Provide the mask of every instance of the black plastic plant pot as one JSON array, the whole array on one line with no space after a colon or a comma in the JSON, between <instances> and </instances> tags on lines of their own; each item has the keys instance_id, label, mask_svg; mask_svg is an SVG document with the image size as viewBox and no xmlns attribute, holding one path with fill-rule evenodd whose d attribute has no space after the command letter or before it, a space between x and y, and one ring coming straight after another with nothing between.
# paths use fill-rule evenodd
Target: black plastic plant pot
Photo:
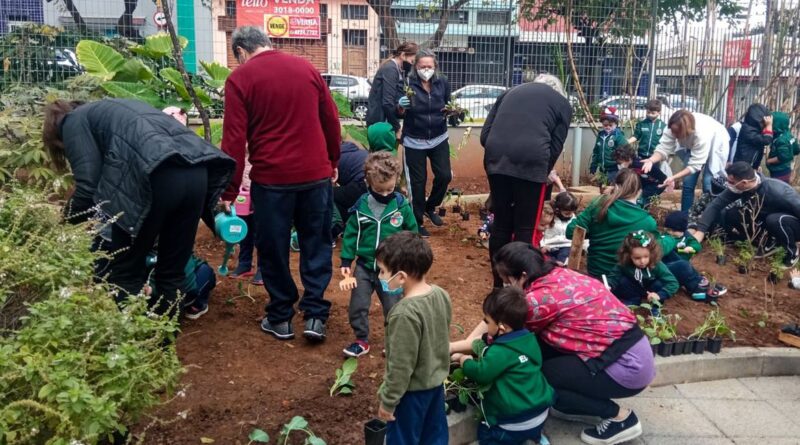
<instances>
[{"instance_id":1,"label":"black plastic plant pot","mask_svg":"<svg viewBox=\"0 0 800 445\"><path fill-rule=\"evenodd\" d=\"M446 403L452 412L460 413L465 411L467 407L459 399L457 394L448 394L445 400Z\"/></svg>"},{"instance_id":2,"label":"black plastic plant pot","mask_svg":"<svg viewBox=\"0 0 800 445\"><path fill-rule=\"evenodd\" d=\"M663 342L659 345L658 354L662 357L669 357L673 355L674 342Z\"/></svg>"},{"instance_id":3,"label":"black plastic plant pot","mask_svg":"<svg viewBox=\"0 0 800 445\"><path fill-rule=\"evenodd\" d=\"M463 222L464 221L469 221L470 217L470 216L469 212L466 212L466 211L461 214Z\"/></svg>"},{"instance_id":4,"label":"black plastic plant pot","mask_svg":"<svg viewBox=\"0 0 800 445\"><path fill-rule=\"evenodd\" d=\"M773 272L770 272L768 276L768 281L773 284L777 284L779 280L777 275Z\"/></svg>"},{"instance_id":5,"label":"black plastic plant pot","mask_svg":"<svg viewBox=\"0 0 800 445\"><path fill-rule=\"evenodd\" d=\"M98 445L125 445L128 441L129 432L123 433L116 431L112 434L112 438L110 440L104 436L98 441Z\"/></svg>"},{"instance_id":6,"label":"black plastic plant pot","mask_svg":"<svg viewBox=\"0 0 800 445\"><path fill-rule=\"evenodd\" d=\"M658 356L659 345L655 344L651 344L651 348L653 353L654 358L657 354Z\"/></svg>"},{"instance_id":7,"label":"black plastic plant pot","mask_svg":"<svg viewBox=\"0 0 800 445\"><path fill-rule=\"evenodd\" d=\"M438 214L441 218L442 217L446 216L446 212L447 212L446 208L442 207L441 206L438 210Z\"/></svg>"},{"instance_id":8,"label":"black plastic plant pot","mask_svg":"<svg viewBox=\"0 0 800 445\"><path fill-rule=\"evenodd\" d=\"M726 256L724 255L717 255L716 258L716 263L719 265L725 265L726 263Z\"/></svg>"},{"instance_id":9,"label":"black plastic plant pot","mask_svg":"<svg viewBox=\"0 0 800 445\"><path fill-rule=\"evenodd\" d=\"M452 212L458 214L462 212L462 209L460 205L454 205L452 208Z\"/></svg>"},{"instance_id":10,"label":"black plastic plant pot","mask_svg":"<svg viewBox=\"0 0 800 445\"><path fill-rule=\"evenodd\" d=\"M705 339L697 339L696 341L695 339L692 349L692 353L697 354L702 354L705 352L707 345L707 340Z\"/></svg>"},{"instance_id":11,"label":"black plastic plant pot","mask_svg":"<svg viewBox=\"0 0 800 445\"><path fill-rule=\"evenodd\" d=\"M382 445L384 444L387 427L386 423L378 419L373 419L364 424L365 444L368 445Z\"/></svg>"},{"instance_id":12,"label":"black plastic plant pot","mask_svg":"<svg viewBox=\"0 0 800 445\"><path fill-rule=\"evenodd\" d=\"M738 269L738 273L743 274L747 274L748 272L748 270L746 266L739 266Z\"/></svg>"},{"instance_id":13,"label":"black plastic plant pot","mask_svg":"<svg viewBox=\"0 0 800 445\"><path fill-rule=\"evenodd\" d=\"M681 354L683 355L687 355L692 353L693 341L691 340L683 340L680 342L681 350Z\"/></svg>"},{"instance_id":14,"label":"black plastic plant pot","mask_svg":"<svg viewBox=\"0 0 800 445\"><path fill-rule=\"evenodd\" d=\"M714 354L718 354L721 350L722 344L722 338L709 338L707 341L707 351Z\"/></svg>"},{"instance_id":15,"label":"black plastic plant pot","mask_svg":"<svg viewBox=\"0 0 800 445\"><path fill-rule=\"evenodd\" d=\"M481 221L486 220L488 217L488 210L484 209L480 209L479 212L479 217Z\"/></svg>"}]
</instances>

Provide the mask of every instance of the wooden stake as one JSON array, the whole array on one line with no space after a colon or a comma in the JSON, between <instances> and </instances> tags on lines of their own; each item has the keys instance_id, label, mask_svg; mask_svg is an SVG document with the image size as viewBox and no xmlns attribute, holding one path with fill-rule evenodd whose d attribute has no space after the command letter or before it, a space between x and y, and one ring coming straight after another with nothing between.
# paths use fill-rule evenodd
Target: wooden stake
<instances>
[{"instance_id":1,"label":"wooden stake","mask_svg":"<svg viewBox=\"0 0 800 445\"><path fill-rule=\"evenodd\" d=\"M573 270L579 271L583 254L583 246L586 234L586 229L577 225L573 231L572 240L572 244L568 261L568 267Z\"/></svg>"}]
</instances>

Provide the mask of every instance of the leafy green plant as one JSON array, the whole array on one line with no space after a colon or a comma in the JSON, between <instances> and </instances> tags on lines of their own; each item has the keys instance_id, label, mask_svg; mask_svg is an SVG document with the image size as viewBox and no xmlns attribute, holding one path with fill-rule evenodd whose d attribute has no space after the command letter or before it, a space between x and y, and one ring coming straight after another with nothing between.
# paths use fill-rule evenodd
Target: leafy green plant
<instances>
[{"instance_id":1,"label":"leafy green plant","mask_svg":"<svg viewBox=\"0 0 800 445\"><path fill-rule=\"evenodd\" d=\"M717 306L711 311L710 311L706 319L709 327L707 331L711 333L710 337L729 337L730 339L735 341L735 331L733 331L727 323L725 316L720 311L719 305Z\"/></svg>"},{"instance_id":2,"label":"leafy green plant","mask_svg":"<svg viewBox=\"0 0 800 445\"><path fill-rule=\"evenodd\" d=\"M306 434L306 438L304 442L305 445L326 445L325 441L317 436L309 429L307 420L300 416L294 416L289 423L284 425L281 431L279 439L283 439L283 443L284 445L288 444L289 438L292 432L301 432Z\"/></svg>"},{"instance_id":3,"label":"leafy green plant","mask_svg":"<svg viewBox=\"0 0 800 445\"><path fill-rule=\"evenodd\" d=\"M340 117L349 118L355 117L352 111L352 105L349 99L344 95L337 91L332 91L331 95L337 107L337 110Z\"/></svg>"},{"instance_id":4,"label":"leafy green plant","mask_svg":"<svg viewBox=\"0 0 800 445\"><path fill-rule=\"evenodd\" d=\"M708 242L710 249L714 252L716 256L725 256L725 246L723 240L720 236L715 236L709 237Z\"/></svg>"},{"instance_id":5,"label":"leafy green plant","mask_svg":"<svg viewBox=\"0 0 800 445\"><path fill-rule=\"evenodd\" d=\"M734 261L737 265L748 269L756 253L755 248L752 243L746 240L742 240L735 243L736 246L739 250L738 254Z\"/></svg>"},{"instance_id":6,"label":"leafy green plant","mask_svg":"<svg viewBox=\"0 0 800 445\"><path fill-rule=\"evenodd\" d=\"M67 67L57 64L57 52L67 48L73 48L78 41L87 35L48 25L27 23L17 27L0 37L0 65L3 69L0 73L0 91L15 85L29 87L35 85L58 85L70 77L80 74L80 68L76 66Z\"/></svg>"},{"instance_id":7,"label":"leafy green plant","mask_svg":"<svg viewBox=\"0 0 800 445\"><path fill-rule=\"evenodd\" d=\"M350 124L342 125L343 136L348 137L366 149L369 149L368 130L366 126Z\"/></svg>"},{"instance_id":8,"label":"leafy green plant","mask_svg":"<svg viewBox=\"0 0 800 445\"><path fill-rule=\"evenodd\" d=\"M252 442L265 443L269 443L269 435L264 431L260 429L255 429L250 432L248 437L249 441L247 445L254 443Z\"/></svg>"},{"instance_id":9,"label":"leafy green plant","mask_svg":"<svg viewBox=\"0 0 800 445\"><path fill-rule=\"evenodd\" d=\"M459 367L452 371L444 383L446 393L456 394L460 403L465 405L470 403L477 408L481 420L485 416L482 409L481 402L483 400L485 392L489 390L492 385L481 385L467 378L464 373L463 368Z\"/></svg>"},{"instance_id":10,"label":"leafy green plant","mask_svg":"<svg viewBox=\"0 0 800 445\"><path fill-rule=\"evenodd\" d=\"M355 386L351 378L357 369L358 363L356 359L351 357L344 361L341 368L336 369L335 373L336 377L335 381L330 390L330 396L339 395L347 395L351 394Z\"/></svg>"},{"instance_id":11,"label":"leafy green plant","mask_svg":"<svg viewBox=\"0 0 800 445\"><path fill-rule=\"evenodd\" d=\"M783 247L778 247L770 260L770 272L774 277L775 280L779 280L783 279L786 270L784 264L784 260L786 256L786 251Z\"/></svg>"},{"instance_id":12,"label":"leafy green plant","mask_svg":"<svg viewBox=\"0 0 800 445\"><path fill-rule=\"evenodd\" d=\"M642 303L641 305L631 307L634 311L639 308L644 309L650 312L649 316L645 316L637 313L636 316L638 324L645 334L649 339L651 345L656 345L674 339L677 335L677 325L681 320L680 314L665 314L663 310L653 310L661 308L661 304L657 302L653 303Z\"/></svg>"}]
</instances>

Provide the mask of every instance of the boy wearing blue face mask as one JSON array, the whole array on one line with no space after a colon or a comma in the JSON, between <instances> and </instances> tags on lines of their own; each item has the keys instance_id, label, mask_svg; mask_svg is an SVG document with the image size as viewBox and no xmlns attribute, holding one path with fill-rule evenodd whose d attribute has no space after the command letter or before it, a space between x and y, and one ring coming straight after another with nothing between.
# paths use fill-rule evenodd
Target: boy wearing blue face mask
<instances>
[{"instance_id":1,"label":"boy wearing blue face mask","mask_svg":"<svg viewBox=\"0 0 800 445\"><path fill-rule=\"evenodd\" d=\"M624 133L618 128L619 118L615 107L607 107L601 115L602 130L598 132L597 138L593 151L590 166L590 173L593 175L598 172L604 174L606 184L613 184L619 170L616 161L613 156L613 153L616 148L627 144Z\"/></svg>"},{"instance_id":2,"label":"boy wearing blue face mask","mask_svg":"<svg viewBox=\"0 0 800 445\"><path fill-rule=\"evenodd\" d=\"M443 289L427 283L425 277L433 263L433 254L429 245L420 235L409 232L401 232L388 237L381 243L376 252L380 281L385 293L403 295L388 315L385 340L386 352L386 364L383 382L378 391L379 402L378 417L387 422L386 445L446 445L448 441L448 430L445 409L443 383L449 372L449 331L452 314L450 297Z\"/></svg>"},{"instance_id":3,"label":"boy wearing blue face mask","mask_svg":"<svg viewBox=\"0 0 800 445\"><path fill-rule=\"evenodd\" d=\"M352 209L344 232L341 252L342 274L345 278L353 276L356 280L356 287L352 289L349 307L349 321L357 339L342 351L346 356L358 357L369 352L369 313L373 291L377 293L382 306L385 318L400 296L383 291L378 278L378 269L374 254L380 242L391 235L404 230L418 232L418 226L411 206L401 193L394 192L401 170L400 161L388 151L379 151L369 155L365 163L365 177L368 187L368 192L361 196ZM357 258L356 265L353 271L352 264Z\"/></svg>"}]
</instances>

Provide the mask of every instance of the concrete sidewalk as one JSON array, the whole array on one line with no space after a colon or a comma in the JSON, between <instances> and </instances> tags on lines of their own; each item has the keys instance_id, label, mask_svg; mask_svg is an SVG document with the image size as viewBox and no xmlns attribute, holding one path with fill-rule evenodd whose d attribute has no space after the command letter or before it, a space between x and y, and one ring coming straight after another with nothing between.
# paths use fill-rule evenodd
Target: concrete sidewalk
<instances>
[{"instance_id":1,"label":"concrete sidewalk","mask_svg":"<svg viewBox=\"0 0 800 445\"><path fill-rule=\"evenodd\" d=\"M636 445L719 445L744 444L800 445L800 376L744 378L672 385L649 389L634 398L621 401L625 407L634 409L643 427L644 433L640 438L626 443ZM581 444L579 436L585 425L549 418L545 427L546 434L553 445Z\"/></svg>"}]
</instances>

